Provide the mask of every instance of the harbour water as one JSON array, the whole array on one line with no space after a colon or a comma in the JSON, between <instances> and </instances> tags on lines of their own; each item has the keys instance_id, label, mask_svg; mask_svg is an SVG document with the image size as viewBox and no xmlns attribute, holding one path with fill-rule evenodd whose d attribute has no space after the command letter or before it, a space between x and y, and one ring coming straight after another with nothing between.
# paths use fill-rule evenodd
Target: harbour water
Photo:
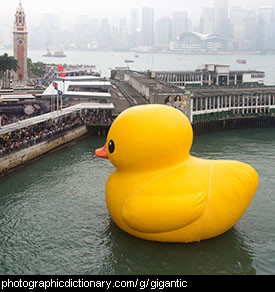
<instances>
[{"instance_id":1,"label":"harbour water","mask_svg":"<svg viewBox=\"0 0 275 292\"><path fill-rule=\"evenodd\" d=\"M93 155L94 150L105 143L105 138L90 136L62 150L45 156L33 163L7 176L0 179L0 274L170 274L182 275L191 274L275 274L275 229L274 170L275 140L274 129L250 129L224 132L194 137L192 154L199 157L217 159L234 159L249 163L256 169L260 177L258 190L251 204L243 217L230 231L216 238L192 244L171 244L150 242L133 237L118 229L110 217L106 208L104 191L107 178L114 169L108 160L99 159Z\"/></svg>"},{"instance_id":2,"label":"harbour water","mask_svg":"<svg viewBox=\"0 0 275 292\"><path fill-rule=\"evenodd\" d=\"M261 70L266 73L265 84L270 85L275 85L275 67L272 65L275 64L275 54L249 54L245 55L233 54L177 54L151 53L138 53L139 57L135 58L136 52L88 51L66 51L67 58L44 58L45 51L33 50L28 50L28 57L32 59L33 62L41 61L46 63L71 64L75 65L78 64L95 65L101 76L110 77L110 69L114 69L116 67L124 67L129 66L130 69L135 70L152 70L159 71L164 70L168 71L177 70L193 70L197 69L199 64L217 64L230 65L231 70ZM247 61L247 64L238 64L236 60L245 57ZM0 55L6 52L10 55L13 55L12 50L0 50ZM124 63L125 59L134 60L134 63Z\"/></svg>"}]
</instances>

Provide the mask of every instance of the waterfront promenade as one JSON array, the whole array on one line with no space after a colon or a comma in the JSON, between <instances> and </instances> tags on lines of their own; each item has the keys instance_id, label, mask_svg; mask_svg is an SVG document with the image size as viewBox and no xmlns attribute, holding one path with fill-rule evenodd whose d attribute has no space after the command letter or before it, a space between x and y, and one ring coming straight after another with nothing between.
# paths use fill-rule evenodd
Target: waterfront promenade
<instances>
[{"instance_id":1,"label":"waterfront promenade","mask_svg":"<svg viewBox=\"0 0 275 292\"><path fill-rule=\"evenodd\" d=\"M96 127L105 127L110 126L113 120L112 116L108 114L114 107L112 103L105 104L101 103L88 103L84 104L78 104L64 109L24 120L4 126L0 130L0 175L5 173L16 167L42 155L43 154L72 141L88 133L89 129Z\"/></svg>"}]
</instances>

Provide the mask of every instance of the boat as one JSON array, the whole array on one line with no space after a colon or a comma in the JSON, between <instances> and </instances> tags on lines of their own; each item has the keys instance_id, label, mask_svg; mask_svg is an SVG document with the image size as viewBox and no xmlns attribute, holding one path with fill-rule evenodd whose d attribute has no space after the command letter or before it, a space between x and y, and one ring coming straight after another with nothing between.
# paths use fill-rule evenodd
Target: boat
<instances>
[{"instance_id":1,"label":"boat","mask_svg":"<svg viewBox=\"0 0 275 292\"><path fill-rule=\"evenodd\" d=\"M66 57L66 56L63 51L58 51L54 52L54 54L51 53L48 48L46 44L47 54L43 55L43 57L52 57L61 58Z\"/></svg>"},{"instance_id":2,"label":"boat","mask_svg":"<svg viewBox=\"0 0 275 292\"><path fill-rule=\"evenodd\" d=\"M241 59L237 59L236 62L240 64L246 64L247 62L245 58L239 58Z\"/></svg>"},{"instance_id":3,"label":"boat","mask_svg":"<svg viewBox=\"0 0 275 292\"><path fill-rule=\"evenodd\" d=\"M126 63L131 63L136 62L134 60L126 59L123 61Z\"/></svg>"},{"instance_id":4,"label":"boat","mask_svg":"<svg viewBox=\"0 0 275 292\"><path fill-rule=\"evenodd\" d=\"M138 58L140 56L137 54L133 57Z\"/></svg>"},{"instance_id":5,"label":"boat","mask_svg":"<svg viewBox=\"0 0 275 292\"><path fill-rule=\"evenodd\" d=\"M66 57L66 56L63 51L57 51L55 52L53 53L55 54L49 53L48 53L42 56L45 57L52 57L61 58Z\"/></svg>"}]
</instances>

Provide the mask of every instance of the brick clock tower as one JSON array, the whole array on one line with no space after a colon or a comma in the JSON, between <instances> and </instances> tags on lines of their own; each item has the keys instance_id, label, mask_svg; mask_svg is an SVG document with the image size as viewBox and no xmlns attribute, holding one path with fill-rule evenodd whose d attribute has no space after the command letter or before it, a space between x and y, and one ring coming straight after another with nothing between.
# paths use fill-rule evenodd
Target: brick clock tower
<instances>
[{"instance_id":1,"label":"brick clock tower","mask_svg":"<svg viewBox=\"0 0 275 292\"><path fill-rule=\"evenodd\" d=\"M13 36L14 34L14 57L17 61L18 62L18 66L20 67L15 74L15 80L19 81L23 83L27 83L28 79L27 72L27 34L26 18L23 7L22 8L21 1L20 1L19 5L16 10L15 18Z\"/></svg>"}]
</instances>

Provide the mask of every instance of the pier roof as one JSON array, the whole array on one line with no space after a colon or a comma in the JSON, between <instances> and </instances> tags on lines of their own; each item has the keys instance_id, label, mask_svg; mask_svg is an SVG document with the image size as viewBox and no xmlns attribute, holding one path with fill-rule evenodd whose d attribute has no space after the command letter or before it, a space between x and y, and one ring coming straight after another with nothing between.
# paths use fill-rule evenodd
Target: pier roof
<instances>
[{"instance_id":1,"label":"pier roof","mask_svg":"<svg viewBox=\"0 0 275 292\"><path fill-rule=\"evenodd\" d=\"M128 74L132 75L130 76L132 77L139 81L139 83L140 83L149 88L153 90L154 92L159 93L165 93L163 94L174 92L183 92L183 90L178 87L175 86L175 85L167 83L157 79L153 78L148 78L146 75L138 73L133 71L129 71Z\"/></svg>"},{"instance_id":2,"label":"pier roof","mask_svg":"<svg viewBox=\"0 0 275 292\"><path fill-rule=\"evenodd\" d=\"M3 99L33 99L35 98L33 94L10 94L8 95L0 95L0 100Z\"/></svg>"},{"instance_id":3,"label":"pier roof","mask_svg":"<svg viewBox=\"0 0 275 292\"><path fill-rule=\"evenodd\" d=\"M96 76L90 75L85 75L81 76L69 76L61 78L60 79L60 80L69 81L102 81L106 80L107 81L105 77Z\"/></svg>"},{"instance_id":4,"label":"pier roof","mask_svg":"<svg viewBox=\"0 0 275 292\"><path fill-rule=\"evenodd\" d=\"M64 97L90 98L97 99L110 99L111 97L110 93L106 92L102 92L80 91L73 91L72 88L101 88L106 90L112 86L110 82L106 80L102 81L103 80L100 80L80 81L76 79L76 81L64 81L60 80L56 81L58 90L62 91ZM52 82L42 94L42 98L48 98L53 96L57 96L58 92L54 87Z\"/></svg>"},{"instance_id":5,"label":"pier roof","mask_svg":"<svg viewBox=\"0 0 275 292\"><path fill-rule=\"evenodd\" d=\"M223 87L214 86L210 87L202 87L192 88L192 92L194 96L199 96L203 97L212 96L233 95L242 95L249 94L253 93L255 95L260 94L264 94L275 93L275 86L269 86L249 87L241 87L243 86L237 87L225 86Z\"/></svg>"}]
</instances>

